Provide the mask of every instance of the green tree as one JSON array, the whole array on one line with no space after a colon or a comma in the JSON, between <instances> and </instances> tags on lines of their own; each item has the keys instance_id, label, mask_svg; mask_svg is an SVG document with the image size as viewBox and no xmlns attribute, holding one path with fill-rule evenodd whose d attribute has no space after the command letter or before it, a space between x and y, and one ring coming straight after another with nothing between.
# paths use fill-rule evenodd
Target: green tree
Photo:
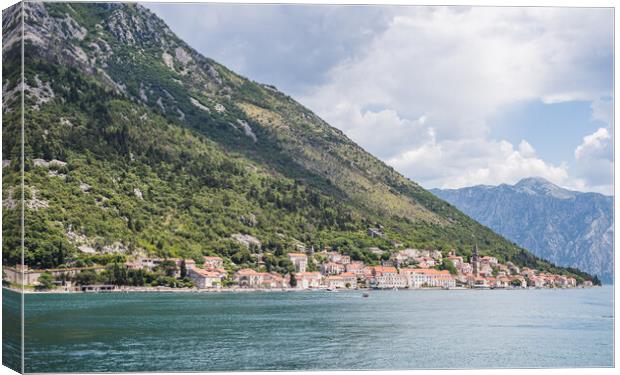
<instances>
[{"instance_id":1,"label":"green tree","mask_svg":"<svg viewBox=\"0 0 620 375\"><path fill-rule=\"evenodd\" d=\"M443 259L441 264L437 267L440 270L448 270L451 275L457 275L458 273L458 271L454 265L453 262L447 259Z\"/></svg>"},{"instance_id":2,"label":"green tree","mask_svg":"<svg viewBox=\"0 0 620 375\"><path fill-rule=\"evenodd\" d=\"M131 285L136 286L143 286L144 284L144 272L141 268L136 270L130 270L128 271L129 281Z\"/></svg>"},{"instance_id":3,"label":"green tree","mask_svg":"<svg viewBox=\"0 0 620 375\"><path fill-rule=\"evenodd\" d=\"M297 286L297 282L296 277L294 273L290 273L290 278L289 283L292 288L295 288Z\"/></svg>"},{"instance_id":4,"label":"green tree","mask_svg":"<svg viewBox=\"0 0 620 375\"><path fill-rule=\"evenodd\" d=\"M55 279L53 275L52 274L48 272L44 272L38 279L39 284L36 289L43 290L49 290L55 288L55 284L54 283Z\"/></svg>"},{"instance_id":5,"label":"green tree","mask_svg":"<svg viewBox=\"0 0 620 375\"><path fill-rule=\"evenodd\" d=\"M177 267L175 262L171 260L166 260L162 262L161 262L159 266L160 269L164 271L165 275L169 277L173 277L177 271Z\"/></svg>"},{"instance_id":6,"label":"green tree","mask_svg":"<svg viewBox=\"0 0 620 375\"><path fill-rule=\"evenodd\" d=\"M180 267L180 278L183 279L187 276L187 268L186 263L184 258L181 262Z\"/></svg>"},{"instance_id":7,"label":"green tree","mask_svg":"<svg viewBox=\"0 0 620 375\"><path fill-rule=\"evenodd\" d=\"M495 266L492 266L492 275L493 277L497 277L497 276L499 272L499 268Z\"/></svg>"},{"instance_id":8,"label":"green tree","mask_svg":"<svg viewBox=\"0 0 620 375\"><path fill-rule=\"evenodd\" d=\"M74 276L74 282L78 285L89 285L96 284L98 281L98 276L95 271L91 270L83 270Z\"/></svg>"}]
</instances>

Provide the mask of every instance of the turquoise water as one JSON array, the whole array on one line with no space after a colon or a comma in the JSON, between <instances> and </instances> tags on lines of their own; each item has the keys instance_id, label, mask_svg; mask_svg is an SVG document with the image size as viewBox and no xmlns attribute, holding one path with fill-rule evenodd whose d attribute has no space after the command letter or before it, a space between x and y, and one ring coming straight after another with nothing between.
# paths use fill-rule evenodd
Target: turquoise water
<instances>
[{"instance_id":1,"label":"turquoise water","mask_svg":"<svg viewBox=\"0 0 620 375\"><path fill-rule=\"evenodd\" d=\"M502 290L424 291L373 291L368 299L358 291L345 292L163 293L26 295L26 371L31 372L58 372L191 370L198 371L235 370L392 369L441 368L556 367L586 367L613 366L613 291L611 287L589 289L507 291Z\"/></svg>"}]
</instances>

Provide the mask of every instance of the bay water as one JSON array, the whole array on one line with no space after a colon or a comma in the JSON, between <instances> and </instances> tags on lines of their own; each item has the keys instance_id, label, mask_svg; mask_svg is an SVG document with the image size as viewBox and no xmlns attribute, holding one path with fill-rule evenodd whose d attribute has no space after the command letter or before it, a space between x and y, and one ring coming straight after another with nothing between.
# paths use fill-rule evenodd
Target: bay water
<instances>
[{"instance_id":1,"label":"bay water","mask_svg":"<svg viewBox=\"0 0 620 375\"><path fill-rule=\"evenodd\" d=\"M165 293L29 294L25 297L25 363L27 372L203 371L370 369L604 367L613 366L613 287L591 289L371 291L366 299L361 291ZM4 303L20 296L14 292L4 292Z\"/></svg>"}]
</instances>

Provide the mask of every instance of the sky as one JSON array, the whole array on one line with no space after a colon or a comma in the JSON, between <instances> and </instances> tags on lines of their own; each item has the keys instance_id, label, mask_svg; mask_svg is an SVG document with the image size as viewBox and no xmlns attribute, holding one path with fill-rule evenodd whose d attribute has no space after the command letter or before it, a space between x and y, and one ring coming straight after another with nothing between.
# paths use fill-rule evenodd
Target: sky
<instances>
[{"instance_id":1,"label":"sky","mask_svg":"<svg viewBox=\"0 0 620 375\"><path fill-rule=\"evenodd\" d=\"M196 4L150 3L145 5L166 21L174 32L202 54L257 82L271 84L306 106L368 151L426 188L456 188L481 184L513 184L526 177L543 177L561 186L575 190L613 194L613 9L604 8L368 6Z\"/></svg>"}]
</instances>

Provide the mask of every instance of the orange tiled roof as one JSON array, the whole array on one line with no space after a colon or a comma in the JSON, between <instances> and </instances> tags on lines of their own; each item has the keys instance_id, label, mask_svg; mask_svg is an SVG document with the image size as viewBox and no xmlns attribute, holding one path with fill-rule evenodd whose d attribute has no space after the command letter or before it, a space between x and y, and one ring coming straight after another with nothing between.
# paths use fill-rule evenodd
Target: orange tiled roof
<instances>
[{"instance_id":1,"label":"orange tiled roof","mask_svg":"<svg viewBox=\"0 0 620 375\"><path fill-rule=\"evenodd\" d=\"M289 253L286 255L293 257L307 257L307 255L303 253L299 253L293 252L294 253Z\"/></svg>"},{"instance_id":2,"label":"orange tiled roof","mask_svg":"<svg viewBox=\"0 0 620 375\"><path fill-rule=\"evenodd\" d=\"M397 273L397 271L395 267L389 266L375 266L373 267L375 271L375 272L390 273Z\"/></svg>"},{"instance_id":3,"label":"orange tiled roof","mask_svg":"<svg viewBox=\"0 0 620 375\"><path fill-rule=\"evenodd\" d=\"M200 275L213 278L218 278L222 276L222 274L218 272L208 271L203 269L197 268L195 268L191 271Z\"/></svg>"}]
</instances>

